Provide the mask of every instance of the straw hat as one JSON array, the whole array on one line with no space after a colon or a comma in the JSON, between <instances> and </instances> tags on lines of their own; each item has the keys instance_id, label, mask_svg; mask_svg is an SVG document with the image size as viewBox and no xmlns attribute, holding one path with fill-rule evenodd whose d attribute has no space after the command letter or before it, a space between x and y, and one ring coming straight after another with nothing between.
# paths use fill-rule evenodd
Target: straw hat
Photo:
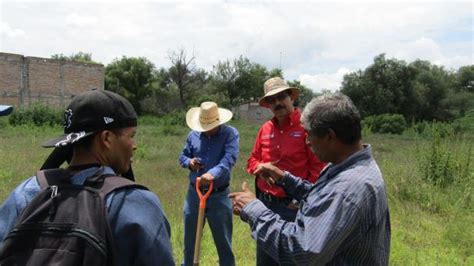
<instances>
[{"instance_id":1,"label":"straw hat","mask_svg":"<svg viewBox=\"0 0 474 266\"><path fill-rule=\"evenodd\" d=\"M222 108L218 108L217 104L213 102L204 102L198 107L194 107L189 110L186 115L186 122L188 127L196 131L203 132L211 130L216 127L229 121L233 116L232 112L226 109Z\"/></svg>"},{"instance_id":2,"label":"straw hat","mask_svg":"<svg viewBox=\"0 0 474 266\"><path fill-rule=\"evenodd\" d=\"M272 96L286 90L291 90L291 96L293 100L297 99L299 95L299 89L295 87L290 87L282 78L278 77L274 77L267 80L264 84L264 95L259 101L260 106L266 107L269 108L270 106L265 100L266 97Z\"/></svg>"}]
</instances>

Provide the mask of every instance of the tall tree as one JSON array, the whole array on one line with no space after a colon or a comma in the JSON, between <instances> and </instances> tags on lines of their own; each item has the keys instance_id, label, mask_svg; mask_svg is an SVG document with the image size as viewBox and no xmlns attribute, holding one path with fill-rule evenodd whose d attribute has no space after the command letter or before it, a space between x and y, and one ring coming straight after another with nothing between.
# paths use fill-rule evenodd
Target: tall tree
<instances>
[{"instance_id":1,"label":"tall tree","mask_svg":"<svg viewBox=\"0 0 474 266\"><path fill-rule=\"evenodd\" d=\"M177 87L179 92L179 96L182 106L186 106L186 95L188 92L190 86L200 75L196 75L195 57L194 55L188 56L184 49L181 49L177 52L171 52L168 56L172 66L168 69L170 80L175 83Z\"/></svg>"},{"instance_id":2,"label":"tall tree","mask_svg":"<svg viewBox=\"0 0 474 266\"><path fill-rule=\"evenodd\" d=\"M119 93L130 101L134 107L137 113L141 113L140 101L152 94L154 87L153 85L154 81L154 73L155 69L154 64L143 57L135 58L137 57L126 57L124 56L120 59L116 59L105 68L105 89Z\"/></svg>"},{"instance_id":3,"label":"tall tree","mask_svg":"<svg viewBox=\"0 0 474 266\"><path fill-rule=\"evenodd\" d=\"M457 86L457 91L464 91L474 93L474 65L467 65L469 66L464 66L460 67L456 74Z\"/></svg>"}]
</instances>

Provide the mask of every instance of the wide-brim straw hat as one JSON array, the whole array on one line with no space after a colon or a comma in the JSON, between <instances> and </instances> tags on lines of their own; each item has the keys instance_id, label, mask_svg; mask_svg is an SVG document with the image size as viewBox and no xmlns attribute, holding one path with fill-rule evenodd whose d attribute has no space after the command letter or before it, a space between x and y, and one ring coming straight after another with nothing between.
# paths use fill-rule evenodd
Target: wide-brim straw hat
<instances>
[{"instance_id":1,"label":"wide-brim straw hat","mask_svg":"<svg viewBox=\"0 0 474 266\"><path fill-rule=\"evenodd\" d=\"M233 113L229 110L223 108L219 108L217 104L213 102L204 102L198 107L194 107L189 110L186 115L186 122L188 127L196 131L203 132L211 130L231 120Z\"/></svg>"},{"instance_id":2,"label":"wide-brim straw hat","mask_svg":"<svg viewBox=\"0 0 474 266\"><path fill-rule=\"evenodd\" d=\"M259 100L259 104L260 106L270 108L270 106L265 100L266 97L272 96L286 90L291 90L291 96L293 100L297 99L299 95L299 89L295 87L290 87L282 78L278 77L273 77L275 78L268 79L264 84L264 96Z\"/></svg>"}]
</instances>

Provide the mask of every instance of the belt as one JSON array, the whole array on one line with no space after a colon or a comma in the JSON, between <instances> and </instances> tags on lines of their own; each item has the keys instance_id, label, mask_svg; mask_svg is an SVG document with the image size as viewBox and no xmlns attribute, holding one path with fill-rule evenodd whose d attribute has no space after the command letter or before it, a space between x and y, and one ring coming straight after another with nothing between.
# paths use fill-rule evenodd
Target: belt
<instances>
[{"instance_id":1,"label":"belt","mask_svg":"<svg viewBox=\"0 0 474 266\"><path fill-rule=\"evenodd\" d=\"M281 204L288 205L292 200L291 198L287 197L276 197L268 193L260 192L259 197L260 200L265 203L272 204Z\"/></svg>"},{"instance_id":2,"label":"belt","mask_svg":"<svg viewBox=\"0 0 474 266\"><path fill-rule=\"evenodd\" d=\"M221 192L225 190L229 187L229 183L226 184L219 187L214 187L212 193L219 192ZM196 187L195 183L190 182L190 186L192 186L194 190ZM203 190L202 188L202 192L207 192L208 190L208 188L204 188Z\"/></svg>"}]
</instances>

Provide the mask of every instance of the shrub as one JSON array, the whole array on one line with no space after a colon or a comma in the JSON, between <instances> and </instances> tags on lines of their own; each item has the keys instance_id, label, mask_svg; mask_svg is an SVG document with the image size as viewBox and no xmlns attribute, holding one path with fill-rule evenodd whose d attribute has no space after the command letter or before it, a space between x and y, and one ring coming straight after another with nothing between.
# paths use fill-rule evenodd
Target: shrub
<instances>
[{"instance_id":1,"label":"shrub","mask_svg":"<svg viewBox=\"0 0 474 266\"><path fill-rule=\"evenodd\" d=\"M14 126L27 125L41 126L46 125L51 126L58 125L62 125L62 111L48 106L36 103L26 108L20 108L15 110L9 117L9 121L10 125Z\"/></svg>"},{"instance_id":2,"label":"shrub","mask_svg":"<svg viewBox=\"0 0 474 266\"><path fill-rule=\"evenodd\" d=\"M382 133L401 134L407 127L405 119L402 114L381 114L383 115L370 116L366 117L363 121L363 127L370 128L372 132L377 133Z\"/></svg>"},{"instance_id":3,"label":"shrub","mask_svg":"<svg viewBox=\"0 0 474 266\"><path fill-rule=\"evenodd\" d=\"M471 144L463 145L467 149L467 153L461 152L453 152L450 147L446 139L452 139L454 133L452 132L449 134L443 133L445 129L444 124L435 124L430 126L432 134L430 146L426 148L418 149L418 163L424 179L429 181L433 184L438 186L445 187L453 183L454 181L466 179L468 177L471 158L471 154L472 148Z\"/></svg>"}]
</instances>

